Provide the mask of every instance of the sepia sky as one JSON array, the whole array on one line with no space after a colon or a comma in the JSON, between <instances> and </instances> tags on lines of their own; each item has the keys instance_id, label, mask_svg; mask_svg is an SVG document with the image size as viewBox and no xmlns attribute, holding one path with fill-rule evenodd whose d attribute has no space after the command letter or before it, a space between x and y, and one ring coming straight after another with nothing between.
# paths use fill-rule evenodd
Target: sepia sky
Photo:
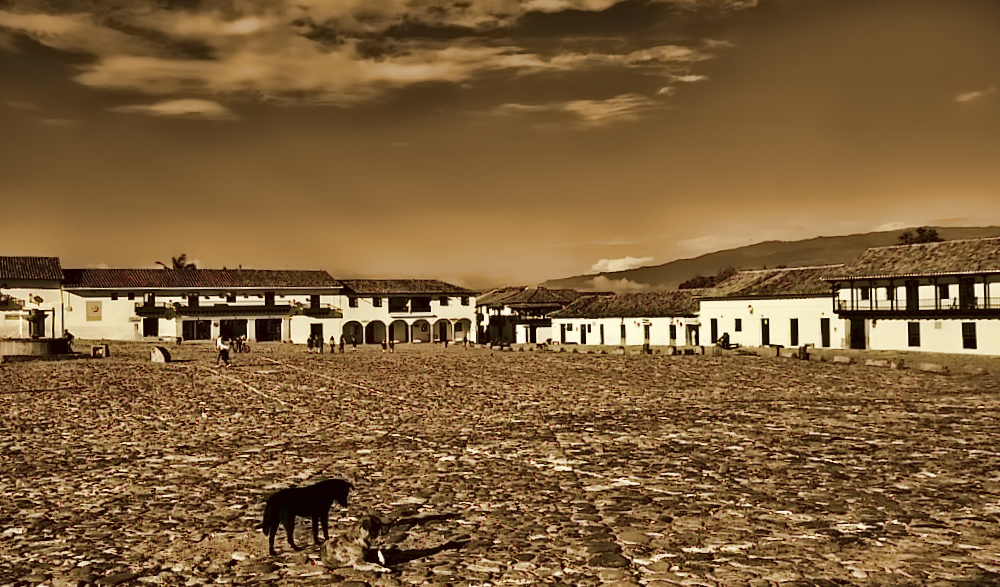
<instances>
[{"instance_id":1,"label":"sepia sky","mask_svg":"<svg viewBox=\"0 0 1000 587\"><path fill-rule=\"evenodd\" d=\"M0 255L58 255L65 266L147 267L184 252L202 266L325 269L336 277L429 277L478 288L665 262L766 240L792 240L922 225L982 227L1000 222L1000 1L982 0L0 0Z\"/></svg>"}]
</instances>

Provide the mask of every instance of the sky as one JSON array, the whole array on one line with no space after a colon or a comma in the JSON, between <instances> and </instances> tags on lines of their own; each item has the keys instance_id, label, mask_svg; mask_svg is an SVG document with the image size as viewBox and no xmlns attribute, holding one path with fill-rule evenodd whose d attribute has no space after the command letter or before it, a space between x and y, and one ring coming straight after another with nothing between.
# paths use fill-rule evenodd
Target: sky
<instances>
[{"instance_id":1,"label":"sky","mask_svg":"<svg viewBox=\"0 0 1000 587\"><path fill-rule=\"evenodd\" d=\"M477 289L662 263L768 240L796 240L916 226L1000 226L1000 1L979 0L0 0L0 254L59 256L64 267L150 267L184 253L203 268L324 269L337 278L434 278Z\"/></svg>"}]
</instances>

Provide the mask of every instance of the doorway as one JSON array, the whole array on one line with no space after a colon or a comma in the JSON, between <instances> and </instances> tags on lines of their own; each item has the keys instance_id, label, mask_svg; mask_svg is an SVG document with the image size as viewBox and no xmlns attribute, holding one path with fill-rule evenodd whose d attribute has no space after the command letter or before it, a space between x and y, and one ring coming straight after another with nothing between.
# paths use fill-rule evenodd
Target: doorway
<instances>
[{"instance_id":1,"label":"doorway","mask_svg":"<svg viewBox=\"0 0 1000 587\"><path fill-rule=\"evenodd\" d=\"M866 349L866 321L863 319L850 319L850 349Z\"/></svg>"}]
</instances>

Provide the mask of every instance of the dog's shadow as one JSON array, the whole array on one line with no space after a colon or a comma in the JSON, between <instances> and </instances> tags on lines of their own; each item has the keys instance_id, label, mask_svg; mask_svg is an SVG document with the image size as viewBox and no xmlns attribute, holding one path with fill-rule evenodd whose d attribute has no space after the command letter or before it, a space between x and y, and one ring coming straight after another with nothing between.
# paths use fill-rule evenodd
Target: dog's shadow
<instances>
[{"instance_id":1,"label":"dog's shadow","mask_svg":"<svg viewBox=\"0 0 1000 587\"><path fill-rule=\"evenodd\" d=\"M470 536L464 535L451 539L440 545L428 548L410 549L400 549L395 545L404 541L412 528L432 522L450 520L460 516L453 513L405 517L395 520L384 534L384 545L379 549L372 548L365 556L365 561L373 563L378 563L390 568L423 558L435 555L448 550L459 550L466 546L471 540Z\"/></svg>"}]
</instances>

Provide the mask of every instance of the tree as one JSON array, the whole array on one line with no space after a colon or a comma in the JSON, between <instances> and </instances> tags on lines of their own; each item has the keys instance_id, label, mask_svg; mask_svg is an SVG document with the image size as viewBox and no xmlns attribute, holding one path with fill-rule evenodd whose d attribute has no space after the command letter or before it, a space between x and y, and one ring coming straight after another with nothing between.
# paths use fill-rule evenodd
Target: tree
<instances>
[{"instance_id":1,"label":"tree","mask_svg":"<svg viewBox=\"0 0 1000 587\"><path fill-rule=\"evenodd\" d=\"M936 229L928 227L918 227L915 232L908 230L898 236L900 243L906 245L926 243L941 242L945 240L938 235Z\"/></svg>"},{"instance_id":2,"label":"tree","mask_svg":"<svg viewBox=\"0 0 1000 587\"><path fill-rule=\"evenodd\" d=\"M698 275L678 285L678 289L694 289L711 288L728 278L736 274L737 270L731 267L718 271L715 275L709 276L704 276Z\"/></svg>"},{"instance_id":3,"label":"tree","mask_svg":"<svg viewBox=\"0 0 1000 587\"><path fill-rule=\"evenodd\" d=\"M186 255L182 253L180 256L172 258L172 264L169 266L163 262L157 261L156 264L161 265L164 269L179 270L196 270L197 266L193 263L188 263Z\"/></svg>"}]
</instances>

